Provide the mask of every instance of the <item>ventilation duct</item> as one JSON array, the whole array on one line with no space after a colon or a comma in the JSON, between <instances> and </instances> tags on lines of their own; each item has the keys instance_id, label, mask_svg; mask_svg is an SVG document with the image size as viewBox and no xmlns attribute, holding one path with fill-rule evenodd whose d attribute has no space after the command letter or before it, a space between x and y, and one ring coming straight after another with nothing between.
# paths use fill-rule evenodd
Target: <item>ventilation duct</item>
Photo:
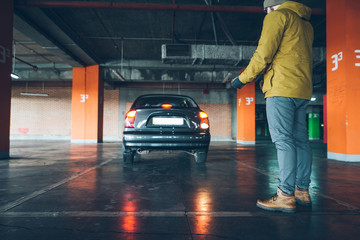
<instances>
[{"instance_id":1,"label":"ventilation duct","mask_svg":"<svg viewBox=\"0 0 360 240\"><path fill-rule=\"evenodd\" d=\"M248 63L256 49L256 46L230 46L208 45L195 45L173 44L163 44L162 47L162 59L163 63L180 64L209 64L232 65L240 65Z\"/></svg>"},{"instance_id":2,"label":"ventilation duct","mask_svg":"<svg viewBox=\"0 0 360 240\"><path fill-rule=\"evenodd\" d=\"M162 62L172 64L203 64L205 65L210 64L227 65L242 66L246 66L250 60L256 50L256 46L230 46L208 45L196 45L174 44L163 44L162 47ZM314 67L318 66L326 62L326 52L325 48L319 48L313 48L313 53Z\"/></svg>"}]
</instances>

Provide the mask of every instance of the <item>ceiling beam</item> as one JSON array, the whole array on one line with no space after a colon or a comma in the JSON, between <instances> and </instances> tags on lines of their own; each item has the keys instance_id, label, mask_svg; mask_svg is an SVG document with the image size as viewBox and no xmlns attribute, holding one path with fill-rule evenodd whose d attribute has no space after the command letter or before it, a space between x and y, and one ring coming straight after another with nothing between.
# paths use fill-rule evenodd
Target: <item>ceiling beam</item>
<instances>
[{"instance_id":1,"label":"ceiling beam","mask_svg":"<svg viewBox=\"0 0 360 240\"><path fill-rule=\"evenodd\" d=\"M127 3L105 2L91 2L69 1L64 2L60 1L47 1L19 0L16 5L17 6L33 7L50 8L93 8L112 9L135 10L146 10L169 11L187 11L210 12L231 12L254 13L259 13L264 14L264 9L261 7L235 6L228 6L213 5L209 6L205 5L193 5L171 4L159 4L137 3ZM322 9L313 9L311 14L318 15L325 15L326 11Z\"/></svg>"},{"instance_id":2,"label":"ceiling beam","mask_svg":"<svg viewBox=\"0 0 360 240\"><path fill-rule=\"evenodd\" d=\"M97 56L90 54L88 49L79 41L74 40L75 38L67 33L58 24L62 22L57 19L57 22L54 22L55 14L52 14L52 19L43 11L39 9L17 8L13 11L15 12L14 23L14 27L31 39L39 44L39 45L53 54L60 57L74 67L99 64L100 62Z\"/></svg>"},{"instance_id":3,"label":"ceiling beam","mask_svg":"<svg viewBox=\"0 0 360 240\"><path fill-rule=\"evenodd\" d=\"M36 42L50 53L55 55L67 62L71 65L76 67L84 65L84 64L81 60L77 59L73 56L71 56L70 52L59 46L61 45L58 41L46 34L35 24L23 15L18 12L14 13L14 28L16 29L29 38Z\"/></svg>"}]
</instances>

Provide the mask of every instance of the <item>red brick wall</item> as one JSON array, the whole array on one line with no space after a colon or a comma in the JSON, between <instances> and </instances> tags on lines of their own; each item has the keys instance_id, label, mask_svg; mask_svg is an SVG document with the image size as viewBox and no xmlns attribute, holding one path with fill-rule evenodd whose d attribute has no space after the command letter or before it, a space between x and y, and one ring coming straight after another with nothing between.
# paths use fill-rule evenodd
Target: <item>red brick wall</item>
<instances>
[{"instance_id":1,"label":"red brick wall","mask_svg":"<svg viewBox=\"0 0 360 240\"><path fill-rule=\"evenodd\" d=\"M11 111L11 127L10 131L11 135L70 135L71 129L71 87L63 88L65 87L53 88L45 88L44 92L48 93L49 97L29 96L23 96L19 94L22 92L43 93L42 88L34 88L28 87L28 88L16 86L12 88Z\"/></svg>"},{"instance_id":2,"label":"red brick wall","mask_svg":"<svg viewBox=\"0 0 360 240\"><path fill-rule=\"evenodd\" d=\"M231 137L231 105L229 104L199 104L199 107L208 114L209 118L210 126L210 132L212 137Z\"/></svg>"},{"instance_id":3,"label":"red brick wall","mask_svg":"<svg viewBox=\"0 0 360 240\"><path fill-rule=\"evenodd\" d=\"M120 132L122 128L119 129L119 91L120 90L117 89L113 90L105 90L104 95L104 122L103 135L106 136L119 136Z\"/></svg>"},{"instance_id":4,"label":"red brick wall","mask_svg":"<svg viewBox=\"0 0 360 240\"><path fill-rule=\"evenodd\" d=\"M11 125L10 134L14 136L18 135L47 135L70 136L71 132L71 87L46 87L43 92L42 88L34 87L35 88L28 87L26 91L25 87L14 86L12 89L11 116ZM119 89L115 90L105 90L104 97L104 136L119 136ZM29 96L24 96L19 93L27 91L33 93L48 93L49 97Z\"/></svg>"}]
</instances>

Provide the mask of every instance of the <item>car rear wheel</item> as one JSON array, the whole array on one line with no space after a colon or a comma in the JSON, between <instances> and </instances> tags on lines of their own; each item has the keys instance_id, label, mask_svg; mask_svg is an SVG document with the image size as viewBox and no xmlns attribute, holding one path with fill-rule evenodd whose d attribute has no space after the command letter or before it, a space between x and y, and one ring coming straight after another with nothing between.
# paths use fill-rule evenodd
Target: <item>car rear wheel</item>
<instances>
[{"instance_id":1,"label":"car rear wheel","mask_svg":"<svg viewBox=\"0 0 360 240\"><path fill-rule=\"evenodd\" d=\"M202 163L206 162L207 158L208 149L201 149L197 151L196 151L194 155L195 159L195 162L198 163Z\"/></svg>"},{"instance_id":2,"label":"car rear wheel","mask_svg":"<svg viewBox=\"0 0 360 240\"><path fill-rule=\"evenodd\" d=\"M134 153L132 152L125 152L124 151L123 156L124 163L128 164L132 164L134 160Z\"/></svg>"},{"instance_id":3,"label":"car rear wheel","mask_svg":"<svg viewBox=\"0 0 360 240\"><path fill-rule=\"evenodd\" d=\"M134 160L134 155L135 155L134 151L129 150L123 147L122 149L123 151L123 159L124 163L128 164L132 164Z\"/></svg>"}]
</instances>

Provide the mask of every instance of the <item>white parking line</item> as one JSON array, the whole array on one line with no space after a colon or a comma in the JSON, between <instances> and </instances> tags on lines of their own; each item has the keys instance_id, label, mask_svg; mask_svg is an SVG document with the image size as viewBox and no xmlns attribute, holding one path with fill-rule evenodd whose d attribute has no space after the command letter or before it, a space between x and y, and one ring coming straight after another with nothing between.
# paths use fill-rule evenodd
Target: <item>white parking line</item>
<instances>
[{"instance_id":1,"label":"white parking line","mask_svg":"<svg viewBox=\"0 0 360 240\"><path fill-rule=\"evenodd\" d=\"M179 211L169 212L165 211L159 212L146 211L132 212L121 212L99 211L66 211L62 212L6 212L0 213L0 217L13 217L36 218L47 218L70 217L102 217L100 218L109 217L173 217L218 217L263 217L267 217L271 214L277 214L271 211L271 213L262 211L251 212L247 211L231 211L209 212L183 212ZM347 215L360 215L360 213L356 211L335 211L315 212L311 211L309 212L299 212L296 214L286 214L286 216L297 216L300 214L323 215L329 216L338 215L344 216ZM282 213L278 213L279 215L283 215Z\"/></svg>"},{"instance_id":2,"label":"white parking line","mask_svg":"<svg viewBox=\"0 0 360 240\"><path fill-rule=\"evenodd\" d=\"M0 208L0 213L6 212L7 211L25 202L38 196L51 190L68 182L83 175L108 163L114 160L115 159L110 159L108 160L103 162L97 165L85 170L78 173L60 181L54 184L45 187L28 195L27 195L9 203L1 207Z\"/></svg>"}]
</instances>

